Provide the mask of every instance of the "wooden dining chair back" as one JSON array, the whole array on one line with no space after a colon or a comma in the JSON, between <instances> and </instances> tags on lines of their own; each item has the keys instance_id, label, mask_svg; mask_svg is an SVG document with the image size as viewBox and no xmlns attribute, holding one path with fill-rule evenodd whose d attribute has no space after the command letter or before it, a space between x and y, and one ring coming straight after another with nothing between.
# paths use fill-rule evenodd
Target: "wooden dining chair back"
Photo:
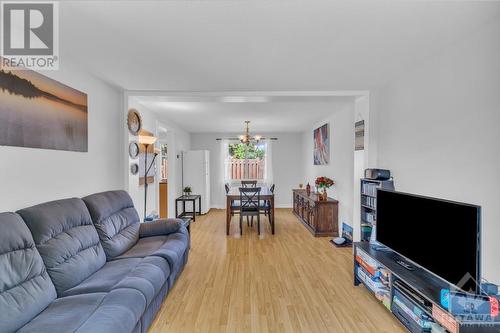
<instances>
[{"instance_id":1,"label":"wooden dining chair back","mask_svg":"<svg viewBox=\"0 0 500 333\"><path fill-rule=\"evenodd\" d=\"M240 205L238 200L231 200L229 210L230 208L230 212L231 216L235 216L234 215L239 213ZM227 183L224 184L225 188L226 195L228 195L230 191L230 185Z\"/></svg>"},{"instance_id":2,"label":"wooden dining chair back","mask_svg":"<svg viewBox=\"0 0 500 333\"><path fill-rule=\"evenodd\" d=\"M247 188L255 188L257 185L257 181L255 180L242 180L241 183L242 187Z\"/></svg>"},{"instance_id":3,"label":"wooden dining chair back","mask_svg":"<svg viewBox=\"0 0 500 333\"><path fill-rule=\"evenodd\" d=\"M270 215L271 204L269 200L265 200L263 209L262 210L264 211L264 215L266 216ZM273 195L275 191L275 184L271 184L273 185L270 187L270 191Z\"/></svg>"},{"instance_id":4,"label":"wooden dining chair back","mask_svg":"<svg viewBox=\"0 0 500 333\"><path fill-rule=\"evenodd\" d=\"M240 210L239 208L240 216L240 235L242 235L242 229L243 217L246 216L247 218L247 224L248 222L248 218L251 217L253 223L253 219L254 215L257 219L258 229L258 233L260 236L260 197L261 187L254 187L248 188L242 187L239 188L240 196Z\"/></svg>"}]
</instances>

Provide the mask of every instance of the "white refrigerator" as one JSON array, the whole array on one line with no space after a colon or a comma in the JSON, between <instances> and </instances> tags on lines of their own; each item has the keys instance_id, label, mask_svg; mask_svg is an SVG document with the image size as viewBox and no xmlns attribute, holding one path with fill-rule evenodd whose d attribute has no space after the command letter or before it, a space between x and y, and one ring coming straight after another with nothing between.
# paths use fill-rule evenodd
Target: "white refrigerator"
<instances>
[{"instance_id":1,"label":"white refrigerator","mask_svg":"<svg viewBox=\"0 0 500 333\"><path fill-rule=\"evenodd\" d=\"M210 206L210 180L209 157L209 150L193 150L183 152L183 187L190 186L192 190L192 194L197 194L201 195L201 210L202 214L208 213Z\"/></svg>"}]
</instances>

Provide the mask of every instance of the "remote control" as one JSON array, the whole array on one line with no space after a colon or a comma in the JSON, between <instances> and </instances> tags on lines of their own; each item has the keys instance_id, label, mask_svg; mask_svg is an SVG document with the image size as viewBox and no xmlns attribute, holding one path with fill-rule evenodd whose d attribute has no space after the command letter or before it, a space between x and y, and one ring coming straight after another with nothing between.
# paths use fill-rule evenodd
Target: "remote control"
<instances>
[{"instance_id":1,"label":"remote control","mask_svg":"<svg viewBox=\"0 0 500 333\"><path fill-rule=\"evenodd\" d=\"M413 266L412 266L406 262L402 260L398 260L400 259L396 260L397 263L402 266L408 270L412 271L414 270Z\"/></svg>"}]
</instances>

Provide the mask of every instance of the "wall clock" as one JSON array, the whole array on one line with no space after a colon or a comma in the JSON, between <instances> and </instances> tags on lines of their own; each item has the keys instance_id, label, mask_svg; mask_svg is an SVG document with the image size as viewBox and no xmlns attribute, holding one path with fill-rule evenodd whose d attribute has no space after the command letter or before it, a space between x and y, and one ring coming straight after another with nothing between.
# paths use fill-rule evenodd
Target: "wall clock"
<instances>
[{"instance_id":1,"label":"wall clock","mask_svg":"<svg viewBox=\"0 0 500 333\"><path fill-rule=\"evenodd\" d=\"M127 120L127 125L129 130L132 135L137 136L139 132L142 128L142 119L139 112L135 109L131 109L128 111Z\"/></svg>"},{"instance_id":2,"label":"wall clock","mask_svg":"<svg viewBox=\"0 0 500 333\"><path fill-rule=\"evenodd\" d=\"M139 146L137 142L135 141L131 142L130 141L129 148L129 155L132 159L136 159L138 157L139 153Z\"/></svg>"},{"instance_id":3,"label":"wall clock","mask_svg":"<svg viewBox=\"0 0 500 333\"><path fill-rule=\"evenodd\" d=\"M132 175L136 175L138 173L139 169L139 167L137 163L133 163L132 165L131 163L130 170Z\"/></svg>"}]
</instances>

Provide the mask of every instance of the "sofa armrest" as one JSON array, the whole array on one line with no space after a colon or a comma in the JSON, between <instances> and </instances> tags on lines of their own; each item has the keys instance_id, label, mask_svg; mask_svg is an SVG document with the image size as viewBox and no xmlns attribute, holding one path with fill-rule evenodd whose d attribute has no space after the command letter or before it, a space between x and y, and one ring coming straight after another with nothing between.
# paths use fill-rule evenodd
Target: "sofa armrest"
<instances>
[{"instance_id":1,"label":"sofa armrest","mask_svg":"<svg viewBox=\"0 0 500 333\"><path fill-rule=\"evenodd\" d=\"M146 237L166 235L177 232L180 228L182 224L182 220L173 218L163 219L157 220L153 222L146 222L140 224L139 233L139 237L142 238Z\"/></svg>"}]
</instances>

